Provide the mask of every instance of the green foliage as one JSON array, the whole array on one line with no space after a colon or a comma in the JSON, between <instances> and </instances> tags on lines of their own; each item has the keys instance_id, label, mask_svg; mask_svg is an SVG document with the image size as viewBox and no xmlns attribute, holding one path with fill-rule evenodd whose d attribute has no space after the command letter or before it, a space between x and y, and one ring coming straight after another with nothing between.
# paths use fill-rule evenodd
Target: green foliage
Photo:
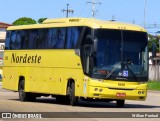
<instances>
[{"instance_id":1,"label":"green foliage","mask_svg":"<svg viewBox=\"0 0 160 121\"><path fill-rule=\"evenodd\" d=\"M148 84L148 89L151 90L160 90L160 81L150 81Z\"/></svg>"},{"instance_id":2,"label":"green foliage","mask_svg":"<svg viewBox=\"0 0 160 121\"><path fill-rule=\"evenodd\" d=\"M40 18L37 22L40 24L45 20L48 18Z\"/></svg>"},{"instance_id":3,"label":"green foliage","mask_svg":"<svg viewBox=\"0 0 160 121\"><path fill-rule=\"evenodd\" d=\"M23 18L20 18L16 20L11 24L15 25L23 25L36 24L36 21L34 19L25 17L21 17Z\"/></svg>"},{"instance_id":4,"label":"green foliage","mask_svg":"<svg viewBox=\"0 0 160 121\"><path fill-rule=\"evenodd\" d=\"M154 35L148 35L150 39L149 43L148 41L149 49L150 53L152 50L152 42L154 42L156 44L157 48L157 53L159 50L159 42L158 44L159 40L158 37L152 36Z\"/></svg>"}]
</instances>

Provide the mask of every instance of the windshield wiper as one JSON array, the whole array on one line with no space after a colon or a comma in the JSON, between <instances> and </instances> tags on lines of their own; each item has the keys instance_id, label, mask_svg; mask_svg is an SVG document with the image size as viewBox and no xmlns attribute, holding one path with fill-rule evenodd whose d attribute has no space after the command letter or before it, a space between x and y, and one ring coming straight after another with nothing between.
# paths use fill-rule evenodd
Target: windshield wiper
<instances>
[{"instance_id":1,"label":"windshield wiper","mask_svg":"<svg viewBox=\"0 0 160 121\"><path fill-rule=\"evenodd\" d=\"M106 76L106 77L108 80L111 76L120 65L120 61L119 63L115 64L114 68L112 69L110 73Z\"/></svg>"},{"instance_id":2,"label":"windshield wiper","mask_svg":"<svg viewBox=\"0 0 160 121\"><path fill-rule=\"evenodd\" d=\"M118 63L117 63L111 71L106 77L108 79L111 77L116 70L116 69L121 68L121 71L125 69L125 68L130 72L133 77L135 81L137 81L137 77L136 76L133 72L128 66L130 64L126 63L122 62L124 63L120 62ZM119 67L120 66L122 67Z\"/></svg>"}]
</instances>

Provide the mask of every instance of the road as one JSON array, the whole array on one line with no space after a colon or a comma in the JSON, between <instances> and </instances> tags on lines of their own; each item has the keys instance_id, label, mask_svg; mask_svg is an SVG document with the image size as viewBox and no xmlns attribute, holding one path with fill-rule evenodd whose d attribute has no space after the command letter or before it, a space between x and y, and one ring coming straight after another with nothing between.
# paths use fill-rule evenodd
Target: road
<instances>
[{"instance_id":1,"label":"road","mask_svg":"<svg viewBox=\"0 0 160 121\"><path fill-rule=\"evenodd\" d=\"M64 113L57 113L60 115L62 115L62 117L54 118L42 119L41 120L47 120L45 121L51 120L55 120L62 121L60 120L71 121L71 120L75 121L75 117L77 121L79 121L83 119L83 121L98 121L102 120L105 121L106 119L107 118L103 118L103 113L101 118L97 117L96 118L96 113L100 112L108 112L110 116L111 115L113 115L109 113L114 112L120 112L119 116L120 115L123 115L128 112L130 112L134 114L134 112L140 112L138 113L145 112L149 112L147 113L154 112L152 113L157 112L159 113L159 118L126 118L127 120L133 121L144 120L155 121L160 119L160 92L148 92L148 96L146 100L147 101L126 101L126 104L124 108L117 108L115 102L106 103L92 102L83 102L81 101L79 105L74 107L69 105L58 104L55 99L56 98L49 97L45 97L37 98L36 102L23 102L19 101L17 92L13 92L2 89L1 84L0 85L0 112L37 112L35 113L42 112L51 112L52 111L52 116L57 114L53 112L66 112L70 113L69 116L71 118L62 118L66 114ZM122 118L109 118L109 121L113 121L117 120L120 121L124 121L125 116ZM91 115L91 118L84 118L84 117L90 115ZM96 112L94 113L88 114L85 112ZM3 121L7 119L5 119L0 119L0 121ZM80 118L76 118L78 114ZM84 111L86 114L85 116L83 113ZM32 119L26 119L28 120L26 121L30 120ZM39 120L41 119L35 119L35 120ZM13 119L11 120L15 120L17 119ZM77 113L80 112L82 113Z\"/></svg>"}]
</instances>

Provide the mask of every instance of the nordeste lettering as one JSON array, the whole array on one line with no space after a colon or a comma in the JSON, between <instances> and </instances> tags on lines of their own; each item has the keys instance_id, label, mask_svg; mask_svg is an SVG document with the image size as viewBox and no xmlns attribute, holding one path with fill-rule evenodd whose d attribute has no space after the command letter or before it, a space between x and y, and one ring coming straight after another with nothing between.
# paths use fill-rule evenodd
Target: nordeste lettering
<instances>
[{"instance_id":1,"label":"nordeste lettering","mask_svg":"<svg viewBox=\"0 0 160 121\"><path fill-rule=\"evenodd\" d=\"M41 56L36 55L38 54L34 55L30 56L31 55L25 54L22 56L21 54L20 56L15 53L12 53L11 63L41 63Z\"/></svg>"}]
</instances>

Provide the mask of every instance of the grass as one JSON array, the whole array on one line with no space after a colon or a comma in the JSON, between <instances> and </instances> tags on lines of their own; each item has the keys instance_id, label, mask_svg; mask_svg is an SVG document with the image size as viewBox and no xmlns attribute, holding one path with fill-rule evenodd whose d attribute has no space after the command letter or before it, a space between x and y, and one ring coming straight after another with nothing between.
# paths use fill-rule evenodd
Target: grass
<instances>
[{"instance_id":1,"label":"grass","mask_svg":"<svg viewBox=\"0 0 160 121\"><path fill-rule=\"evenodd\" d=\"M151 90L156 90L160 91L160 81L149 81L148 85L148 89Z\"/></svg>"},{"instance_id":2,"label":"grass","mask_svg":"<svg viewBox=\"0 0 160 121\"><path fill-rule=\"evenodd\" d=\"M2 79L0 79L0 82L2 82Z\"/></svg>"}]
</instances>

